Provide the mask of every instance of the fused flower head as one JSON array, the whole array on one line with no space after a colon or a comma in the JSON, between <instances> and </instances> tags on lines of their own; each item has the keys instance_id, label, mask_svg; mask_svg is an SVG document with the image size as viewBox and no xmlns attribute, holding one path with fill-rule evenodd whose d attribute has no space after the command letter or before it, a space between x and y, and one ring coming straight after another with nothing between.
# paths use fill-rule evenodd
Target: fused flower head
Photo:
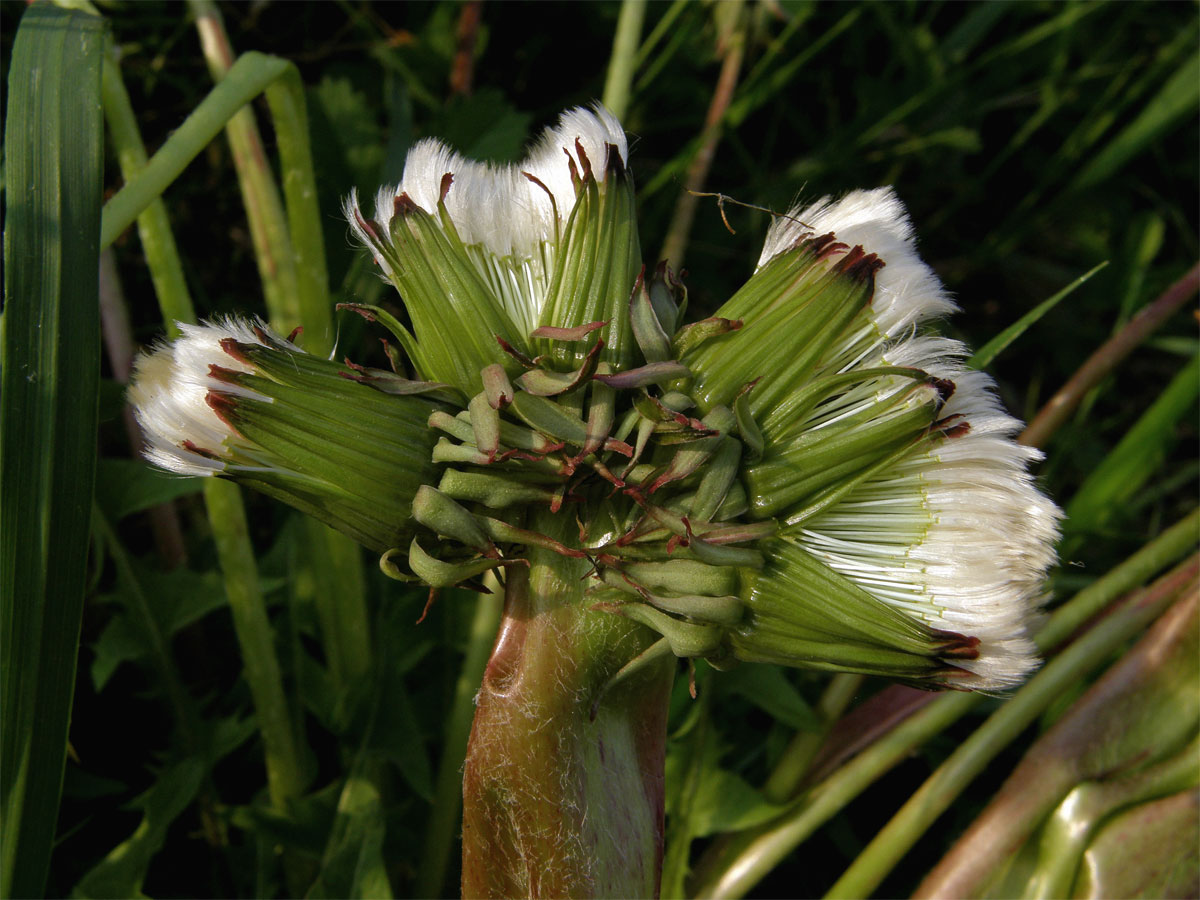
<instances>
[{"instance_id":1,"label":"fused flower head","mask_svg":"<svg viewBox=\"0 0 1200 900\"><path fill-rule=\"evenodd\" d=\"M384 551L384 570L438 587L473 581L484 571L558 557L587 562L590 611L634 619L661 635L657 651L707 659L717 666L756 661L889 676L920 684L996 690L1017 683L1036 663L1029 633L1057 532L1058 510L1037 491L1026 468L1038 455L1012 440L1019 424L1002 411L988 376L966 368L961 344L925 332L926 323L955 309L932 272L917 256L906 212L891 190L860 191L778 216L753 276L711 317L685 324L686 291L663 262L647 274L641 263L624 131L600 108L567 112L520 165L499 167L470 162L431 140L412 149L399 185L382 189L369 218L350 195L348 220L404 302L409 326L377 307L349 305L392 331L421 382L315 361L257 327L228 325L221 334L198 329L142 361L135 396L156 462L179 471L212 471L264 486ZM329 389L334 379L345 391L327 413L362 463L318 468L320 501L299 501L315 447L284 451L274 424L282 405ZM386 542L347 525L357 515L375 523L380 508L362 509L372 482L390 479L387 514L397 521ZM367 415L384 403L392 420Z\"/></svg>"}]
</instances>

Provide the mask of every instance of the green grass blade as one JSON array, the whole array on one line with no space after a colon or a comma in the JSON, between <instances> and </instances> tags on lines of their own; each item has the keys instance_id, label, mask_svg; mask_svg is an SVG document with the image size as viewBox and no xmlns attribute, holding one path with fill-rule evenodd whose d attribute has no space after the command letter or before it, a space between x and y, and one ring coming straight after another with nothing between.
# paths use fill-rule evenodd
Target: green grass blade
<instances>
[{"instance_id":1,"label":"green grass blade","mask_svg":"<svg viewBox=\"0 0 1200 900\"><path fill-rule=\"evenodd\" d=\"M1102 527L1139 493L1167 456L1178 425L1185 416L1195 418L1197 398L1200 393L1200 354L1190 360L1102 462L1088 476L1066 508L1067 516L1065 529L1069 537L1065 545L1069 554L1072 539Z\"/></svg>"},{"instance_id":2,"label":"green grass blade","mask_svg":"<svg viewBox=\"0 0 1200 900\"><path fill-rule=\"evenodd\" d=\"M131 180L105 205L100 238L101 248L109 246L123 230L133 223L139 213L156 200L198 154L218 135L235 113L284 73L291 64L285 60L254 52L243 55L220 84L216 87L162 146L139 175Z\"/></svg>"},{"instance_id":3,"label":"green grass blade","mask_svg":"<svg viewBox=\"0 0 1200 900\"><path fill-rule=\"evenodd\" d=\"M195 323L196 316L165 205L160 197L155 197L137 217L138 231L147 266L162 313L168 337L174 338L180 335L177 323ZM117 64L112 58L106 58L103 66L102 91L104 114L110 137L123 176L128 183L148 164L148 158L130 99Z\"/></svg>"},{"instance_id":4,"label":"green grass blade","mask_svg":"<svg viewBox=\"0 0 1200 900\"><path fill-rule=\"evenodd\" d=\"M1191 56L1164 85L1160 91L1143 109L1136 119L1117 135L1074 179L1070 189L1077 190L1094 185L1108 178L1130 159L1149 147L1161 136L1187 116L1194 120L1200 89L1200 50Z\"/></svg>"},{"instance_id":5,"label":"green grass blade","mask_svg":"<svg viewBox=\"0 0 1200 900\"><path fill-rule=\"evenodd\" d=\"M0 807L4 824L0 845L0 896L38 896L42 893L56 825L72 699L84 587L95 458L99 361L98 263L103 156L99 92L105 26L97 17L38 3L26 11L16 37L10 69L5 152L6 183L21 188L6 191L5 282L2 394L0 398L0 627L0 677L4 716L0 720Z\"/></svg>"},{"instance_id":6,"label":"green grass blade","mask_svg":"<svg viewBox=\"0 0 1200 900\"><path fill-rule=\"evenodd\" d=\"M207 478L202 487L237 636L246 662L245 671L262 731L272 802L281 807L301 790L304 778L300 750L290 723L290 713L273 644L274 636L267 614L239 487L229 482ZM176 322L194 323L195 317L181 261L161 196L151 196L138 214L138 229L168 334L177 335ZM104 71L104 108L111 136L127 185L139 183L147 168L145 148L118 68L109 60Z\"/></svg>"},{"instance_id":7,"label":"green grass blade","mask_svg":"<svg viewBox=\"0 0 1200 900\"><path fill-rule=\"evenodd\" d=\"M602 101L619 120L627 114L639 42L646 9L646 0L623 0L616 30Z\"/></svg>"},{"instance_id":8,"label":"green grass blade","mask_svg":"<svg viewBox=\"0 0 1200 900\"><path fill-rule=\"evenodd\" d=\"M303 345L308 352L326 357L334 346L333 305L330 295L322 225L310 139L304 89L298 70L290 65L283 75L267 89L266 95L272 116L279 152L284 202L297 282L297 304L300 323L304 328Z\"/></svg>"},{"instance_id":9,"label":"green grass blade","mask_svg":"<svg viewBox=\"0 0 1200 900\"><path fill-rule=\"evenodd\" d=\"M966 363L975 369L984 369L992 363L995 358L1067 296L1108 265L1108 260L1099 264L1027 313L1014 323L1003 330L983 346Z\"/></svg>"}]
</instances>

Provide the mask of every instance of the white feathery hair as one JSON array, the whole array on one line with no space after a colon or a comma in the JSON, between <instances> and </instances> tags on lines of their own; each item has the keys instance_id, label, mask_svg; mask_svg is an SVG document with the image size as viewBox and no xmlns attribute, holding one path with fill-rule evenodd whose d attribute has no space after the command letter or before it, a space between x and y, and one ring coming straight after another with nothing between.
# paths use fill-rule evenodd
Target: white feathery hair
<instances>
[{"instance_id":1,"label":"white feathery hair","mask_svg":"<svg viewBox=\"0 0 1200 900\"><path fill-rule=\"evenodd\" d=\"M480 244L497 256L534 256L542 242L552 240L576 204L568 156L581 175L585 168L576 144L581 146L597 179L604 181L609 145L614 145L623 163L628 161L628 144L619 120L598 103L592 109L576 108L563 113L555 127L547 128L523 161L512 165L496 165L468 160L435 139L423 139L409 151L400 183L381 187L377 194L374 220L384 230L378 239L387 240L396 198L403 193L426 212L436 213L444 175L450 173L454 179L445 200L447 210L465 244ZM374 252L374 239L361 225L357 195L353 191L344 203L344 210L353 231ZM546 189L525 178L525 172L537 178ZM376 260L386 270L386 263L376 251Z\"/></svg>"},{"instance_id":2,"label":"white feathery hair","mask_svg":"<svg viewBox=\"0 0 1200 900\"><path fill-rule=\"evenodd\" d=\"M969 353L959 341L917 332L918 325L957 310L931 268L918 257L910 217L891 187L855 191L838 200L826 198L776 219L768 234L759 267L807 234L833 233L837 241L878 255L885 265L876 275L876 292L869 310L879 334L875 350L857 358L852 367L886 365L920 368L937 378L953 381L956 388L941 410L942 417L961 417L969 426L967 433L934 443L861 486L841 503L805 524L792 538L811 553L876 596L926 620L931 626L980 638L978 659L955 662L973 675L963 686L998 691L1021 682L1039 663L1030 635L1045 597L1044 576L1055 561L1061 511L1039 491L1027 468L1043 454L1014 440L1022 425L1002 408L991 376L968 368L962 361Z\"/></svg>"},{"instance_id":3,"label":"white feathery hair","mask_svg":"<svg viewBox=\"0 0 1200 900\"><path fill-rule=\"evenodd\" d=\"M146 441L145 458L161 468L187 476L211 476L224 470L225 463L187 449L185 441L219 455L226 455L226 440L234 434L206 401L209 390L218 385L222 393L271 402L269 398L238 385L214 381L209 374L210 364L241 372L252 372L252 367L222 350L221 341L229 337L239 342L267 346L254 328L265 329L264 323L230 318L198 325L177 323L182 335L171 342L163 342L142 353L136 361L128 396Z\"/></svg>"}]
</instances>

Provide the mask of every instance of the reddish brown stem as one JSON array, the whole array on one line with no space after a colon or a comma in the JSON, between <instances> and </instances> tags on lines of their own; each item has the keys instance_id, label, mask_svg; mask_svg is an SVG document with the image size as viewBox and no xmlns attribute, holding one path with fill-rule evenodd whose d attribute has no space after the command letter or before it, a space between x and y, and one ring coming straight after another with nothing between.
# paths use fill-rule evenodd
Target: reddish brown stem
<instances>
[{"instance_id":1,"label":"reddish brown stem","mask_svg":"<svg viewBox=\"0 0 1200 900\"><path fill-rule=\"evenodd\" d=\"M722 52L722 65L706 117L701 145L687 170L682 192L677 202L660 258L669 261L677 271L682 265L699 198L696 194L705 184L722 132L721 123L730 104L739 78L744 52L744 31L739 14L730 34L725 36Z\"/></svg>"},{"instance_id":2,"label":"reddish brown stem","mask_svg":"<svg viewBox=\"0 0 1200 900\"><path fill-rule=\"evenodd\" d=\"M1018 439L1022 444L1043 448L1051 436L1076 409L1086 394L1175 312L1200 288L1200 263L1196 263L1191 270L1168 288L1154 301L1143 309L1119 332L1098 348L1067 382L1041 409Z\"/></svg>"},{"instance_id":3,"label":"reddish brown stem","mask_svg":"<svg viewBox=\"0 0 1200 900\"><path fill-rule=\"evenodd\" d=\"M450 75L450 90L452 95L470 95L472 88L475 51L482 14L482 0L468 0L461 8L456 30L456 50Z\"/></svg>"}]
</instances>

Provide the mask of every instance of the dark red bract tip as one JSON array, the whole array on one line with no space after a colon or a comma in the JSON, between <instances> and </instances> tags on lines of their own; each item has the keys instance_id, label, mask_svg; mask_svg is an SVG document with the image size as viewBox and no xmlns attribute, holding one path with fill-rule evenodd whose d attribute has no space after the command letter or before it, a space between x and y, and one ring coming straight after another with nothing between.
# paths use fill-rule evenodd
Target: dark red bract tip
<instances>
[{"instance_id":1,"label":"dark red bract tip","mask_svg":"<svg viewBox=\"0 0 1200 900\"><path fill-rule=\"evenodd\" d=\"M619 149L616 144L606 143L606 172L607 172L619 177L624 175L626 171L626 166Z\"/></svg>"},{"instance_id":2,"label":"dark red bract tip","mask_svg":"<svg viewBox=\"0 0 1200 900\"><path fill-rule=\"evenodd\" d=\"M955 393L956 385L954 381L935 377L930 379L930 383L938 392L940 400L943 404Z\"/></svg>"},{"instance_id":3,"label":"dark red bract tip","mask_svg":"<svg viewBox=\"0 0 1200 900\"><path fill-rule=\"evenodd\" d=\"M189 439L183 441L181 445L184 449L203 457L214 460L221 460L221 457L216 453L208 449L199 446Z\"/></svg>"},{"instance_id":4,"label":"dark red bract tip","mask_svg":"<svg viewBox=\"0 0 1200 900\"><path fill-rule=\"evenodd\" d=\"M237 382L237 377L243 373L214 364L209 364L208 377L216 381L220 382L233 384Z\"/></svg>"},{"instance_id":5,"label":"dark red bract tip","mask_svg":"<svg viewBox=\"0 0 1200 900\"><path fill-rule=\"evenodd\" d=\"M571 155L568 149L564 147L562 152L567 156L570 174L572 182L577 188L581 182L577 165L574 158Z\"/></svg>"},{"instance_id":6,"label":"dark red bract tip","mask_svg":"<svg viewBox=\"0 0 1200 900\"><path fill-rule=\"evenodd\" d=\"M250 359L247 354L245 346L232 337L229 337L220 339L219 344L224 352L231 357L247 364L252 364Z\"/></svg>"},{"instance_id":7,"label":"dark red bract tip","mask_svg":"<svg viewBox=\"0 0 1200 900\"><path fill-rule=\"evenodd\" d=\"M806 235L798 239L798 245L807 241L811 243L812 250L818 260L826 259L834 254L848 249L848 245L837 241L834 233L830 232L819 236Z\"/></svg>"},{"instance_id":8,"label":"dark red bract tip","mask_svg":"<svg viewBox=\"0 0 1200 900\"><path fill-rule=\"evenodd\" d=\"M232 419L233 414L238 405L235 399L227 395L212 391L207 391L205 401L221 421L237 434L237 429Z\"/></svg>"},{"instance_id":9,"label":"dark red bract tip","mask_svg":"<svg viewBox=\"0 0 1200 900\"><path fill-rule=\"evenodd\" d=\"M371 219L363 217L356 207L354 213L355 219L362 230L367 233L371 240L377 243L380 241L379 232L381 229L378 223Z\"/></svg>"},{"instance_id":10,"label":"dark red bract tip","mask_svg":"<svg viewBox=\"0 0 1200 900\"><path fill-rule=\"evenodd\" d=\"M864 282L874 277L875 273L884 266L884 262L874 253L866 253L862 245L856 245L839 260L835 267L837 271L851 278Z\"/></svg>"},{"instance_id":11,"label":"dark red bract tip","mask_svg":"<svg viewBox=\"0 0 1200 900\"><path fill-rule=\"evenodd\" d=\"M574 143L575 149L581 165L583 169L583 179L585 182L594 178L591 161L585 151L580 139L577 137Z\"/></svg>"},{"instance_id":12,"label":"dark red bract tip","mask_svg":"<svg viewBox=\"0 0 1200 900\"><path fill-rule=\"evenodd\" d=\"M419 209L419 207L406 192L403 192L394 198L394 215L399 216L405 216Z\"/></svg>"},{"instance_id":13,"label":"dark red bract tip","mask_svg":"<svg viewBox=\"0 0 1200 900\"><path fill-rule=\"evenodd\" d=\"M440 184L439 193L439 203L443 203L447 197L454 180L454 175L448 172L443 174Z\"/></svg>"}]
</instances>

